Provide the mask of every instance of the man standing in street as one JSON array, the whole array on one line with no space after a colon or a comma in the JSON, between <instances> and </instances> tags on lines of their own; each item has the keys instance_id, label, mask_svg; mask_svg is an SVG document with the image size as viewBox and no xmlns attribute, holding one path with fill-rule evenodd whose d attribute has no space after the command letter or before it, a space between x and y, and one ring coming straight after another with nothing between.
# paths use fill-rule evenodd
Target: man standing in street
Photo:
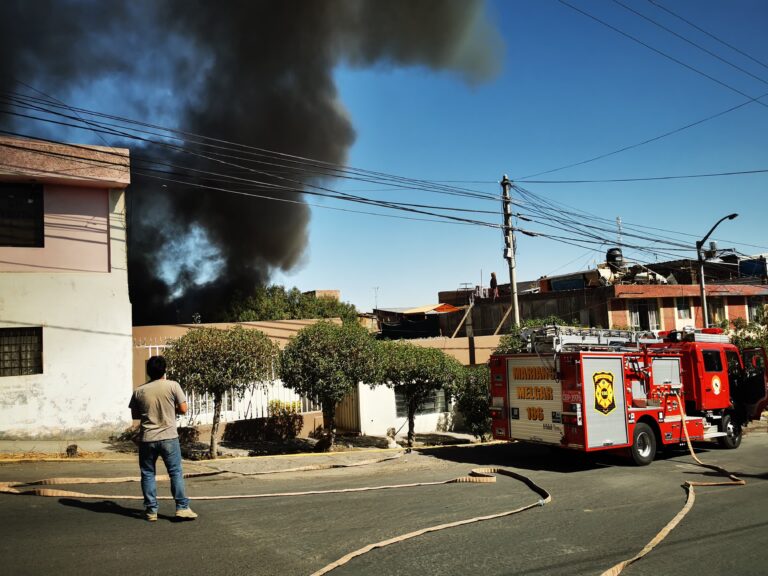
<instances>
[{"instance_id":1,"label":"man standing in street","mask_svg":"<svg viewBox=\"0 0 768 576\"><path fill-rule=\"evenodd\" d=\"M194 520L198 515L189 508L189 500L186 496L183 477L181 452L176 425L176 414L186 414L188 408L186 397L179 384L165 378L166 362L163 356L154 356L147 361L147 371L150 381L138 387L134 392L129 404L133 419L140 419L139 442L139 459L141 474L141 486L144 498L145 518L151 522L156 521L158 508L156 478L156 464L158 457L162 458L170 478L172 495L175 501L176 509L175 518L181 520Z\"/></svg>"}]
</instances>

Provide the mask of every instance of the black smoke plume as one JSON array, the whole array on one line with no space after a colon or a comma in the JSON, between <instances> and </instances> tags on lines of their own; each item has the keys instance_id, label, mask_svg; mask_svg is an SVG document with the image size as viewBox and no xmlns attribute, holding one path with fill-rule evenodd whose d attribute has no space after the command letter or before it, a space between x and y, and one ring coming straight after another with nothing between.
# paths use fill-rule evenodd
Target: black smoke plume
<instances>
[{"instance_id":1,"label":"black smoke plume","mask_svg":"<svg viewBox=\"0 0 768 576\"><path fill-rule=\"evenodd\" d=\"M0 91L4 94L20 90L19 81L76 106L99 110L110 100L119 102L119 116L147 119L197 134L342 165L356 135L338 97L333 75L336 66L420 66L456 72L469 82L485 80L497 70L500 40L480 0L125 0L3 0L0 4ZM299 167L280 170L279 176L297 182L296 191L259 193L299 201L293 204L227 194L179 183L162 182L134 173L129 191L129 281L135 324L187 322L198 312L206 322L218 319L234 293L248 293L257 285L267 283L273 269L290 269L298 263L306 246L310 212L301 192L302 185L318 177ZM61 138L56 127L39 126L2 114L0 124L24 133ZM66 135L71 142L103 144L91 134ZM190 158L164 150L169 163L191 164ZM111 139L109 144L130 146L132 156L142 153L140 144ZM221 166L198 159L193 162L198 170L222 170ZM215 185L210 177L194 179L196 184ZM260 181L285 183L258 175Z\"/></svg>"}]
</instances>

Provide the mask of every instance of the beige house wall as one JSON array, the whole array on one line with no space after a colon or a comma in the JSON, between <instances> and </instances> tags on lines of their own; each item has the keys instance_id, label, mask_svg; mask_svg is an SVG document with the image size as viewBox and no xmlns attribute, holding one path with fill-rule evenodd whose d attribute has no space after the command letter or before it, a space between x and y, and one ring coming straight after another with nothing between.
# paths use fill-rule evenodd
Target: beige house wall
<instances>
[{"instance_id":1,"label":"beige house wall","mask_svg":"<svg viewBox=\"0 0 768 576\"><path fill-rule=\"evenodd\" d=\"M452 356L464 365L470 365L470 347L469 338L465 337L450 338L446 337L438 338L418 339L407 341L419 346L439 349ZM474 338L475 354L475 364L484 364L488 362L491 354L498 346L501 336L498 335L494 336L478 336Z\"/></svg>"},{"instance_id":2,"label":"beige house wall","mask_svg":"<svg viewBox=\"0 0 768 576\"><path fill-rule=\"evenodd\" d=\"M0 272L109 272L109 234L108 223L110 206L108 189L45 185L43 191L44 215L44 248L0 247Z\"/></svg>"}]
</instances>

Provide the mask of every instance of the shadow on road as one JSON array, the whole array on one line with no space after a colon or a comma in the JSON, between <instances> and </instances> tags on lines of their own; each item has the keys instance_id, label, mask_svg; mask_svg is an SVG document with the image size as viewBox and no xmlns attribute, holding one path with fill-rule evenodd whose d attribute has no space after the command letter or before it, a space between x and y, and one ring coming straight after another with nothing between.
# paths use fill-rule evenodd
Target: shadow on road
<instances>
[{"instance_id":1,"label":"shadow on road","mask_svg":"<svg viewBox=\"0 0 768 576\"><path fill-rule=\"evenodd\" d=\"M68 498L62 498L58 500L60 504L99 513L106 513L120 515L136 519L144 520L144 514L143 510L139 510L132 508L127 508L120 505L113 501L106 500L99 502L92 502Z\"/></svg>"},{"instance_id":2,"label":"shadow on road","mask_svg":"<svg viewBox=\"0 0 768 576\"><path fill-rule=\"evenodd\" d=\"M610 454L583 453L540 445L523 443L499 443L501 444L475 445L468 447L415 448L418 453L454 462L480 466L510 467L531 470L537 470L564 473L580 472L612 466L625 466L631 463L629 459Z\"/></svg>"}]
</instances>

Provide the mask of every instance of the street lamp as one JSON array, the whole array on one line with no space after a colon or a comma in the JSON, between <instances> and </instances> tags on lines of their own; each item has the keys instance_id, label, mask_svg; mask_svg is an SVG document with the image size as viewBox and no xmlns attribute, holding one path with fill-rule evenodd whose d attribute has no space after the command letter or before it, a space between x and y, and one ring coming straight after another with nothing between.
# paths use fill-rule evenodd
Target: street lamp
<instances>
[{"instance_id":1,"label":"street lamp","mask_svg":"<svg viewBox=\"0 0 768 576\"><path fill-rule=\"evenodd\" d=\"M702 247L719 224L726 220L734 220L738 215L737 213L733 213L722 218L716 222L704 237L704 238L696 242L696 247L699 265L699 277L701 300L703 315L703 328L709 328L709 321L705 290L704 267L704 263L705 261L702 252Z\"/></svg>"}]
</instances>

